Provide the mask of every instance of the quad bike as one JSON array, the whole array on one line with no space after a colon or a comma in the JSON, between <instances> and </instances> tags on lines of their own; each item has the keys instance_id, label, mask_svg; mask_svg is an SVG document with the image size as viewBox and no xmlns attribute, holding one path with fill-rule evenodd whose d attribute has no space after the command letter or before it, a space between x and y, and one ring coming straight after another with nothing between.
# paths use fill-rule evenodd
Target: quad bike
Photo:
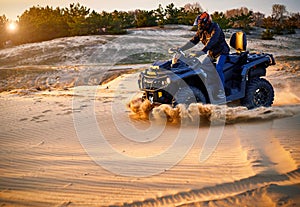
<instances>
[{"instance_id":1,"label":"quad bike","mask_svg":"<svg viewBox=\"0 0 300 207\"><path fill-rule=\"evenodd\" d=\"M250 109L262 106L267 107L272 105L274 98L274 91L272 86L267 80L261 77L266 75L266 68L271 65L275 65L275 60L271 54L259 53L249 53L246 49L246 35L242 32L237 32L232 35L230 39L230 46L236 49L236 53L229 54L223 69L225 80L225 91L222 85L225 95L223 99L217 98L215 94L218 87L215 87L216 83L220 84L219 77L216 71L214 62L206 61L201 62L198 57L188 56L178 48L174 54L172 60L164 61L158 61L154 63L147 69L140 74L138 82L140 90L144 91L143 100L147 99L154 104L171 104L175 106L178 104L184 104L188 105L196 102L205 104L209 103L214 104L223 104L235 101L240 101L240 104Z\"/></svg>"}]
</instances>

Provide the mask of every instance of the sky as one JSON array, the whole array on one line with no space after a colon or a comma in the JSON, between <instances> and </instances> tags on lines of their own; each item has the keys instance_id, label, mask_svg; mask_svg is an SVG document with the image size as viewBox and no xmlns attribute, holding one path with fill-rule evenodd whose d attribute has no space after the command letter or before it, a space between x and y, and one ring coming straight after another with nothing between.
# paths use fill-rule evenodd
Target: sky
<instances>
[{"instance_id":1,"label":"sky","mask_svg":"<svg viewBox=\"0 0 300 207\"><path fill-rule=\"evenodd\" d=\"M142 9L149 10L158 8L159 3L164 7L169 4L173 2L176 7L181 7L188 3L192 3L199 2L202 8L211 13L215 11L224 11L235 8L246 7L256 12L257 11L261 12L267 15L267 16L271 14L273 4L281 4L286 5L287 11L292 12L300 12L300 0L189 0L121 0L0 0L0 15L5 15L8 19L13 20L17 20L17 16L21 16L23 12L33 6L44 6L48 5L54 7L62 7L60 8L68 7L72 3L79 3L97 12L106 11L110 12L114 10L123 11L129 11L137 9Z\"/></svg>"}]
</instances>

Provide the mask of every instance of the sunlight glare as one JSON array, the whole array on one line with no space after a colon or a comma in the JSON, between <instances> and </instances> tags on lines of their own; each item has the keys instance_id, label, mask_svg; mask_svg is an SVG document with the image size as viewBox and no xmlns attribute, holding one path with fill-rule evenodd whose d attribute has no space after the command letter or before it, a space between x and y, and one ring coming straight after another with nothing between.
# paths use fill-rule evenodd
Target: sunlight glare
<instances>
[{"instance_id":1,"label":"sunlight glare","mask_svg":"<svg viewBox=\"0 0 300 207\"><path fill-rule=\"evenodd\" d=\"M12 32L16 31L17 27L17 24L14 22L12 22L8 24L7 29L11 32Z\"/></svg>"}]
</instances>

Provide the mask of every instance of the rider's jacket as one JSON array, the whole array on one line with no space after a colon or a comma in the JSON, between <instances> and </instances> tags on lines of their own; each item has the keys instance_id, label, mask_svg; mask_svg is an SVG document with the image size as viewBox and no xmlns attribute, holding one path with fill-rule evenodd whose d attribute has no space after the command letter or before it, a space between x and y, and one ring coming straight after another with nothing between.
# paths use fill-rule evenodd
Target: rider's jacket
<instances>
[{"instance_id":1,"label":"rider's jacket","mask_svg":"<svg viewBox=\"0 0 300 207\"><path fill-rule=\"evenodd\" d=\"M212 22L209 28L205 29L206 30L200 29L199 28L195 36L189 41L193 43L194 44L198 44L200 41L206 46L201 50L206 53L208 51L211 56L215 58L219 56L219 55L228 54L230 50L229 46L228 45L225 40L225 36L222 30L217 23L213 22Z\"/></svg>"}]
</instances>

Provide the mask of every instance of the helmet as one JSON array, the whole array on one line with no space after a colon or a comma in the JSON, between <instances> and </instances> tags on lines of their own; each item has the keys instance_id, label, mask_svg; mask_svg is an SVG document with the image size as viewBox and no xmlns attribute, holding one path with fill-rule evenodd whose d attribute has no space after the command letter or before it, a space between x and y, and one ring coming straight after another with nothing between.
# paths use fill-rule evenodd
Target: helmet
<instances>
[{"instance_id":1,"label":"helmet","mask_svg":"<svg viewBox=\"0 0 300 207\"><path fill-rule=\"evenodd\" d=\"M194 22L193 26L197 26L204 29L209 27L209 26L211 23L211 19L210 15L206 12L201 13L203 14L197 16Z\"/></svg>"}]
</instances>

